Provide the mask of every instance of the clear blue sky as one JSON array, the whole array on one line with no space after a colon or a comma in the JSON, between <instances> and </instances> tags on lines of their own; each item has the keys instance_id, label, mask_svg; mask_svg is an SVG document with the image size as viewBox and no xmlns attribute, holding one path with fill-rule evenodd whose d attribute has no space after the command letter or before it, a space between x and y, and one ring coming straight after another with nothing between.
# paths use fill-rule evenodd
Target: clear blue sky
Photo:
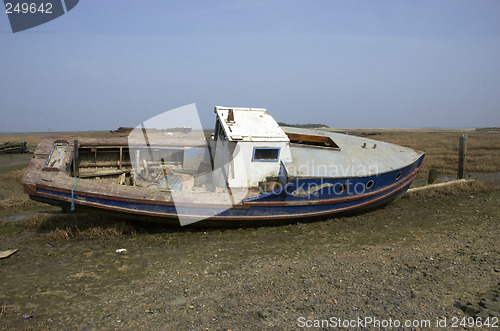
<instances>
[{"instance_id":1,"label":"clear blue sky","mask_svg":"<svg viewBox=\"0 0 500 331\"><path fill-rule=\"evenodd\" d=\"M133 126L164 111L195 102L204 125L212 127L214 105L264 107L279 121L291 123L323 123L333 127L469 127L500 126L500 0L347 1L297 1L291 0L197 1L82 0L73 10L57 19L35 28L14 34L10 30L7 14L0 12L0 131L29 131L113 129L119 126Z\"/></svg>"}]
</instances>

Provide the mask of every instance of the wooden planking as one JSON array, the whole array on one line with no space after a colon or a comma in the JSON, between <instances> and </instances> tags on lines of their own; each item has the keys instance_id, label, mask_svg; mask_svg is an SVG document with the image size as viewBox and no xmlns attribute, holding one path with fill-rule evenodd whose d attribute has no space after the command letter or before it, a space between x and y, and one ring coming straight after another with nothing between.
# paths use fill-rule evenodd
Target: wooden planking
<instances>
[{"instance_id":1,"label":"wooden planking","mask_svg":"<svg viewBox=\"0 0 500 331\"><path fill-rule=\"evenodd\" d=\"M120 175L126 173L130 173L130 170L116 170L113 169L109 170L101 170L97 171L80 173L80 178L100 177L101 176Z\"/></svg>"},{"instance_id":2,"label":"wooden planking","mask_svg":"<svg viewBox=\"0 0 500 331\"><path fill-rule=\"evenodd\" d=\"M286 132L287 135L291 143L304 144L310 146L320 147L324 147L332 149L340 149L339 147L330 137L326 136L314 135L302 134L292 133Z\"/></svg>"}]
</instances>

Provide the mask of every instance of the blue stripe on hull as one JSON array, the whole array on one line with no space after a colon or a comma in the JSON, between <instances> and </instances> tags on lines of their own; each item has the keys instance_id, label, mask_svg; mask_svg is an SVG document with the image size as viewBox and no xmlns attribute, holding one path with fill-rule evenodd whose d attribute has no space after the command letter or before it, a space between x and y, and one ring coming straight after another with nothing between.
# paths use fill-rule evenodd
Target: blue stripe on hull
<instances>
[{"instance_id":1,"label":"blue stripe on hull","mask_svg":"<svg viewBox=\"0 0 500 331\"><path fill-rule=\"evenodd\" d=\"M335 198L347 198L379 191L396 184L400 183L406 179L419 169L423 157L412 164L404 168L381 174L377 174L372 176L345 178L300 178L291 180L287 185L272 192L267 193L260 196L247 199L248 202L289 201L325 200Z\"/></svg>"}]
</instances>

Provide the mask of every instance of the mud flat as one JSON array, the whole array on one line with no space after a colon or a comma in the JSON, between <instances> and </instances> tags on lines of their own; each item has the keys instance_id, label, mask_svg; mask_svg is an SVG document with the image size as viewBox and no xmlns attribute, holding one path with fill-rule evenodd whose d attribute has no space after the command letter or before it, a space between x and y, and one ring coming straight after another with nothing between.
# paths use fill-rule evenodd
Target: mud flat
<instances>
[{"instance_id":1,"label":"mud flat","mask_svg":"<svg viewBox=\"0 0 500 331\"><path fill-rule=\"evenodd\" d=\"M4 155L0 155L0 174L5 173L7 173L13 170L21 169L26 167L32 157L32 154L2 154Z\"/></svg>"},{"instance_id":2,"label":"mud flat","mask_svg":"<svg viewBox=\"0 0 500 331\"><path fill-rule=\"evenodd\" d=\"M500 249L497 243L500 235L500 191L466 191L407 197L382 209L354 216L258 227L236 227L228 226L184 228L164 227L110 218L97 218L93 215L64 215L56 213L37 213L20 220L2 221L0 228L0 250L19 249L14 255L0 261L0 323L4 328L95 329L135 328L200 329L262 329L273 327L296 329L300 322L335 318L352 319L371 317L381 319L431 321L469 317L463 308L467 303L476 304L487 294L500 288ZM35 317L23 319L31 313Z\"/></svg>"}]
</instances>

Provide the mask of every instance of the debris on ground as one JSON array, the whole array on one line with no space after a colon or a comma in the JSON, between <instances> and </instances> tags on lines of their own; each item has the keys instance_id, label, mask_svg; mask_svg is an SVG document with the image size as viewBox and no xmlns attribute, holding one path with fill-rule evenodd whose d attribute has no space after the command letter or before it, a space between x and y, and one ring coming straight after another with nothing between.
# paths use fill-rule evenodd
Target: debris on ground
<instances>
[{"instance_id":1,"label":"debris on ground","mask_svg":"<svg viewBox=\"0 0 500 331\"><path fill-rule=\"evenodd\" d=\"M1 251L0 252L0 259L6 258L12 255L18 251L18 249L9 249L11 250Z\"/></svg>"}]
</instances>

